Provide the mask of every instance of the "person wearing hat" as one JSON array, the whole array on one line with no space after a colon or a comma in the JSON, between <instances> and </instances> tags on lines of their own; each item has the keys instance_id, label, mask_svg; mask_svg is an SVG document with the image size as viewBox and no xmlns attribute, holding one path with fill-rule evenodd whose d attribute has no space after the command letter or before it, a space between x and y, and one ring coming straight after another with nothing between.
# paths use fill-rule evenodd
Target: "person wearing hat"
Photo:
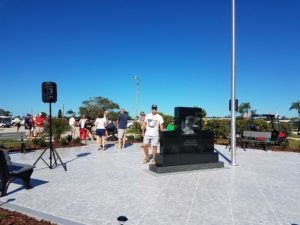
<instances>
[{"instance_id":1,"label":"person wearing hat","mask_svg":"<svg viewBox=\"0 0 300 225\"><path fill-rule=\"evenodd\" d=\"M162 117L162 116L157 113L157 105L153 104L151 108L152 110L151 114L146 115L143 126L146 129L145 134L143 144L144 142L144 148L145 158L142 163L146 164L149 160L149 154L148 156L149 151L149 147L151 144L152 148L152 152L153 158L151 164L156 164L156 159L157 147L159 143L159 131L163 132L163 125L164 121Z\"/></svg>"}]
</instances>

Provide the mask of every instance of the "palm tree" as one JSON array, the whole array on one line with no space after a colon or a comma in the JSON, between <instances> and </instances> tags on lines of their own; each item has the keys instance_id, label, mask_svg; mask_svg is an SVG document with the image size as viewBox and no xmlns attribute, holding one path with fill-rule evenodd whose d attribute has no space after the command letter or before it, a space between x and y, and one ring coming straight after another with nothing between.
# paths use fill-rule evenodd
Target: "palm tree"
<instances>
[{"instance_id":1,"label":"palm tree","mask_svg":"<svg viewBox=\"0 0 300 225\"><path fill-rule=\"evenodd\" d=\"M297 101L292 103L290 108L289 109L289 110L293 110L293 109L298 111L298 118L300 121L300 101L299 100Z\"/></svg>"},{"instance_id":2,"label":"palm tree","mask_svg":"<svg viewBox=\"0 0 300 225\"><path fill-rule=\"evenodd\" d=\"M297 132L299 136L300 134L300 102L299 100L297 101L292 103L291 107L288 109L290 110L294 109L298 111L298 132Z\"/></svg>"}]
</instances>

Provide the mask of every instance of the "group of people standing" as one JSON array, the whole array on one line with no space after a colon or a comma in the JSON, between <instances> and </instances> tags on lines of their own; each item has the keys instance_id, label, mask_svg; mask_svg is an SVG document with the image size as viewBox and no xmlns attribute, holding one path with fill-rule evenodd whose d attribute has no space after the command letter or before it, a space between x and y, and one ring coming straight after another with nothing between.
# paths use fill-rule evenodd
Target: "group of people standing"
<instances>
[{"instance_id":1,"label":"group of people standing","mask_svg":"<svg viewBox=\"0 0 300 225\"><path fill-rule=\"evenodd\" d=\"M27 139L31 139L34 137L41 137L41 136L44 131L46 125L47 127L48 117L46 114L44 117L42 113L37 114L35 117L30 114L27 114L24 124L25 129L27 132Z\"/></svg>"},{"instance_id":2,"label":"group of people standing","mask_svg":"<svg viewBox=\"0 0 300 225\"><path fill-rule=\"evenodd\" d=\"M126 139L126 134L128 117L124 109L121 109L118 115L118 119L116 123L108 119L109 115L109 111L105 111L99 114L96 119L94 123L93 123L83 114L78 123L79 127L79 136L82 143L86 143L87 136L94 141L92 127L95 126L95 133L97 145L97 150L106 150L106 142L110 131L117 130L118 144L118 148L120 149L124 148ZM69 120L69 125L71 130L71 134L73 138L76 136L76 127L77 123L75 118L73 114Z\"/></svg>"},{"instance_id":3,"label":"group of people standing","mask_svg":"<svg viewBox=\"0 0 300 225\"><path fill-rule=\"evenodd\" d=\"M164 128L163 127L164 121L161 115L159 115L157 109L157 105L151 105L151 113L145 115L144 111L140 115L141 130L141 134L143 138L143 145L145 156L144 160L141 162L145 164L149 162L149 148L152 147L152 159L151 163L156 165L156 160L157 150L159 143L159 132L162 132ZM110 125L114 126L113 122L108 120L109 112L107 111L102 112L104 113L100 113L93 124L83 114L78 123L79 127L79 136L83 144L86 140L88 134L93 141L92 126L95 126L96 131L95 131L97 146L97 150L106 150L106 143L109 131L111 130ZM118 114L118 118L116 124L118 142L116 148L121 149L125 147L126 136L128 116L122 108ZM75 137L77 123L73 114L69 121L69 125L71 129L72 136Z\"/></svg>"}]
</instances>

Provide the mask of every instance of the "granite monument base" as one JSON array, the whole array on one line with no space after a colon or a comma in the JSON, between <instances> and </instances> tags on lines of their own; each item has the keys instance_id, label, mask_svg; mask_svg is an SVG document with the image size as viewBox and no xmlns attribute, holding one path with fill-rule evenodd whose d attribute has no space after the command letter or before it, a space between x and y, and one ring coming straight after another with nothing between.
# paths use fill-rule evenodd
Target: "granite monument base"
<instances>
[{"instance_id":1,"label":"granite monument base","mask_svg":"<svg viewBox=\"0 0 300 225\"><path fill-rule=\"evenodd\" d=\"M165 173L180 172L186 171L203 170L219 168L224 168L224 162L216 162L214 163L207 163L191 164L185 165L167 166L158 166L151 164L149 166L149 170L155 173L161 174Z\"/></svg>"},{"instance_id":2,"label":"granite monument base","mask_svg":"<svg viewBox=\"0 0 300 225\"><path fill-rule=\"evenodd\" d=\"M202 153L190 153L170 154L157 154L156 159L156 165L160 167L170 166L174 166L190 164L210 163L215 163L219 161L218 153L214 152L204 152Z\"/></svg>"}]
</instances>

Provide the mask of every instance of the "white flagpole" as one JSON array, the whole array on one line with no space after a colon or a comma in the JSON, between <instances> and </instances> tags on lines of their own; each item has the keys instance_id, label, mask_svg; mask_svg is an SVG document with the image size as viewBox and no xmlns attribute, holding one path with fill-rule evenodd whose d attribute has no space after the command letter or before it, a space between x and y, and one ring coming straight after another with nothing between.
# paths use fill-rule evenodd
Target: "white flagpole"
<instances>
[{"instance_id":1,"label":"white flagpole","mask_svg":"<svg viewBox=\"0 0 300 225\"><path fill-rule=\"evenodd\" d=\"M235 166L237 165L236 160L236 113L235 115L236 103L235 101L236 97L236 92L235 88L236 80L235 78L236 74L236 64L235 66L236 60L236 52L235 47L236 41L235 36L236 38L236 31L235 4L235 0L232 0L232 54L231 75L231 163L234 167Z\"/></svg>"}]
</instances>

